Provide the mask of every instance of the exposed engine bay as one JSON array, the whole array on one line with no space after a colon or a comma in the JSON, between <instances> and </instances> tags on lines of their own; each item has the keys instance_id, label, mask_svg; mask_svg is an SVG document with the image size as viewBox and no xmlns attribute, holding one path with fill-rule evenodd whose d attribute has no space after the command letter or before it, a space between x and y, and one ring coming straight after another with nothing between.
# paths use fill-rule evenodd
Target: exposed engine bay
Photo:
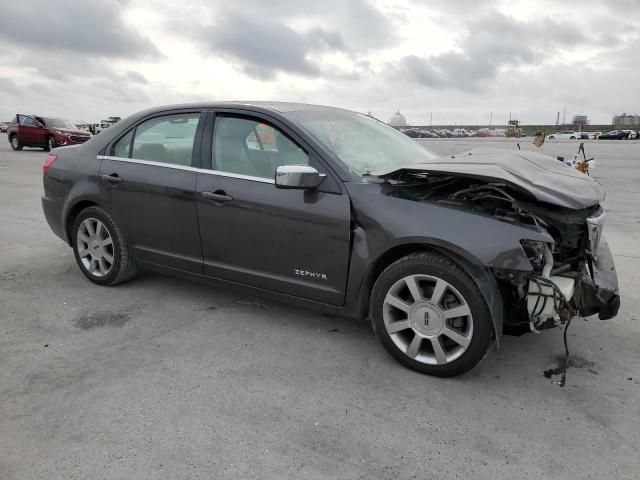
<instances>
[{"instance_id":1,"label":"exposed engine bay","mask_svg":"<svg viewBox=\"0 0 640 480\"><path fill-rule=\"evenodd\" d=\"M611 280L611 284L604 288L595 284L596 272L610 268L598 260L598 252L604 217L604 212L598 203L586 208L572 209L539 201L530 193L508 182L454 174L412 171L397 171L386 178L383 187L388 195L420 202L431 202L496 218L501 221L534 226L546 230L554 239L554 244L522 239L521 246L533 268L532 272L509 270L493 270L505 304L505 333L521 334L527 331L534 332L563 324L576 316L587 316L599 313L601 320L615 316L619 307L617 281ZM602 256L607 257L608 247Z\"/></svg>"}]
</instances>

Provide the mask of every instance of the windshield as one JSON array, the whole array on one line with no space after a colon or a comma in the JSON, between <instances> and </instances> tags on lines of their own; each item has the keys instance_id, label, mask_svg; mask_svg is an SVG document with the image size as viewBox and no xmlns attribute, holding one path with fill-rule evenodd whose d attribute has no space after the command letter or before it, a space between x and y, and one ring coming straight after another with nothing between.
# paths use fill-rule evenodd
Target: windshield
<instances>
[{"instance_id":1,"label":"windshield","mask_svg":"<svg viewBox=\"0 0 640 480\"><path fill-rule=\"evenodd\" d=\"M48 126L54 128L67 129L78 130L77 126L68 120L64 119L56 118L46 118L44 119Z\"/></svg>"},{"instance_id":2,"label":"windshield","mask_svg":"<svg viewBox=\"0 0 640 480\"><path fill-rule=\"evenodd\" d=\"M403 167L432 162L439 157L402 133L366 115L334 109L288 112L283 115L299 124L332 152L354 173L360 177L377 173L387 173Z\"/></svg>"}]
</instances>

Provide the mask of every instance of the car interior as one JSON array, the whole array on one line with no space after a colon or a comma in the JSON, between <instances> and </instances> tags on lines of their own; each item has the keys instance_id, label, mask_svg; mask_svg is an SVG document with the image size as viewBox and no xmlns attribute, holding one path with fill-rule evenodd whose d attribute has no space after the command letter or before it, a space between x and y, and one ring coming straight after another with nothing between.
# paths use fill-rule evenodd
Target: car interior
<instances>
[{"instance_id":1,"label":"car interior","mask_svg":"<svg viewBox=\"0 0 640 480\"><path fill-rule=\"evenodd\" d=\"M213 169L220 171L242 175L273 179L277 167L282 165L309 164L309 158L305 151L283 133L273 127L257 121L243 118L219 116L216 120L214 131L213 154ZM186 166L190 166L194 139L200 114L185 114L151 119L136 127L131 158ZM114 154L118 156L129 157L129 144L131 135L126 135L114 146Z\"/></svg>"},{"instance_id":2,"label":"car interior","mask_svg":"<svg viewBox=\"0 0 640 480\"><path fill-rule=\"evenodd\" d=\"M217 117L214 131L213 153L215 170L244 175L273 179L277 166L297 164L309 164L309 157L303 150L283 133L270 126L252 120L232 117Z\"/></svg>"},{"instance_id":3,"label":"car interior","mask_svg":"<svg viewBox=\"0 0 640 480\"><path fill-rule=\"evenodd\" d=\"M132 154L132 158L186 166L191 166L193 144L200 114L187 114L152 119L139 125L136 129ZM126 139L126 135L121 141Z\"/></svg>"}]
</instances>

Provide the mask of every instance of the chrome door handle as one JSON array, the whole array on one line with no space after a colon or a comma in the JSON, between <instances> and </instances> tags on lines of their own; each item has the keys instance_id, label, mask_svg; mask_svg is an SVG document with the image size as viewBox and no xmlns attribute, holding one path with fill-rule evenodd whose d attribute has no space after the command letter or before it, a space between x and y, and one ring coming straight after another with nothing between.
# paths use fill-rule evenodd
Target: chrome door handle
<instances>
[{"instance_id":1,"label":"chrome door handle","mask_svg":"<svg viewBox=\"0 0 640 480\"><path fill-rule=\"evenodd\" d=\"M232 196L226 195L226 192L221 191L212 192L206 191L201 193L201 195L204 199L211 200L217 202L228 202L234 199Z\"/></svg>"},{"instance_id":2,"label":"chrome door handle","mask_svg":"<svg viewBox=\"0 0 640 480\"><path fill-rule=\"evenodd\" d=\"M101 179L105 181L110 183L115 184L121 183L124 180L116 174L114 173L115 174L107 175L101 175Z\"/></svg>"}]
</instances>

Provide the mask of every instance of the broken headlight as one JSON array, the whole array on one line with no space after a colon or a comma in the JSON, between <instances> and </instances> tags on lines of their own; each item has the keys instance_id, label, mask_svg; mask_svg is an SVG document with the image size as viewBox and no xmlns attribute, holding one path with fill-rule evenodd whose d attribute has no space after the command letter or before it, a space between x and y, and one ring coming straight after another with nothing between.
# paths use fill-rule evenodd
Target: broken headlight
<instances>
[{"instance_id":1,"label":"broken headlight","mask_svg":"<svg viewBox=\"0 0 640 480\"><path fill-rule=\"evenodd\" d=\"M531 240L521 240L521 246L525 254L536 271L540 271L543 267L545 262L545 248L546 244L544 242Z\"/></svg>"}]
</instances>

